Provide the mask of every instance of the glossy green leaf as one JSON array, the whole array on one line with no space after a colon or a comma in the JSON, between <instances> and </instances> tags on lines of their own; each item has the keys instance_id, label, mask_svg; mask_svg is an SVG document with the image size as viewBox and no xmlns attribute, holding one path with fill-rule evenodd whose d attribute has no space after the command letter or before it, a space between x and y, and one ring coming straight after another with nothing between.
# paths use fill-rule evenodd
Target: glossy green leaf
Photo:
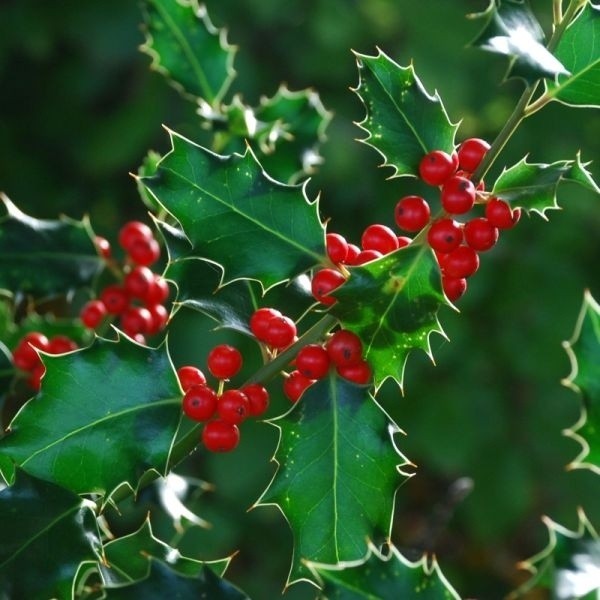
<instances>
[{"instance_id":1,"label":"glossy green leaf","mask_svg":"<svg viewBox=\"0 0 600 600\"><path fill-rule=\"evenodd\" d=\"M368 135L360 141L376 149L384 158L383 166L388 166L394 169L394 176L418 175L418 166L424 155L433 150L441 150L451 153L454 149L454 140L457 126L451 123L438 93L431 95L425 90L412 65L405 67L400 66L380 50L376 56L356 54L359 73L359 84L355 91L366 107L366 117L358 124Z\"/></svg>"},{"instance_id":2,"label":"glossy green leaf","mask_svg":"<svg viewBox=\"0 0 600 600\"><path fill-rule=\"evenodd\" d=\"M155 537L148 518L136 532L111 541L104 546L105 563L101 565L103 579L108 587L115 587L136 582L149 576L151 564L151 559L167 564L170 569L183 576L194 577L201 575L206 565L220 576L224 573L231 559L207 562L200 561L182 556L179 551Z\"/></svg>"},{"instance_id":3,"label":"glossy green leaf","mask_svg":"<svg viewBox=\"0 0 600 600\"><path fill-rule=\"evenodd\" d=\"M420 349L430 354L430 335L435 332L443 334L437 315L439 307L447 303L442 291L439 268L432 252L424 245L411 245L362 266L351 268L351 275L347 282L331 294L339 300L330 311L339 318L343 327L356 333L363 341L365 357L373 369L375 386L379 387L388 377L393 377L402 387L403 373L407 357L411 350Z\"/></svg>"},{"instance_id":4,"label":"glossy green leaf","mask_svg":"<svg viewBox=\"0 0 600 600\"><path fill-rule=\"evenodd\" d=\"M50 598L71 599L73 582L82 562L97 559L100 544L93 504L58 486L35 478L18 469L14 484L0 492L0 590L5 598L21 598L29 600L46 600Z\"/></svg>"},{"instance_id":5,"label":"glossy green leaf","mask_svg":"<svg viewBox=\"0 0 600 600\"><path fill-rule=\"evenodd\" d=\"M582 446L582 451L576 459L571 463L570 468L587 468L600 475L600 372L599 368L600 362L600 307L588 291L586 292L582 308L579 315L573 336L570 341L563 343L571 362L571 374L562 382L580 394L582 401L582 413L578 422L571 428L566 431L567 435L577 440Z\"/></svg>"},{"instance_id":6,"label":"glossy green leaf","mask_svg":"<svg viewBox=\"0 0 600 600\"><path fill-rule=\"evenodd\" d=\"M210 105L216 105L226 93L235 75L233 61L236 49L227 43L225 32L214 27L209 18L204 5L200 5L197 0L144 0L145 26L146 41L140 49L152 57L152 68L163 74L183 95L195 100L202 100Z\"/></svg>"},{"instance_id":7,"label":"glossy green leaf","mask_svg":"<svg viewBox=\"0 0 600 600\"><path fill-rule=\"evenodd\" d=\"M547 81L547 94L555 100L573 106L581 106L600 107L600 7L588 2L578 16L569 26L563 34L555 51L555 55L570 72L571 76L560 76L558 82Z\"/></svg>"},{"instance_id":8,"label":"glossy green leaf","mask_svg":"<svg viewBox=\"0 0 600 600\"><path fill-rule=\"evenodd\" d=\"M244 155L219 156L197 145L171 131L172 150L161 161L156 177L141 180L164 207L177 219L193 248L188 256L210 260L224 268L223 283L238 279L256 279L267 288L297 275L325 259L324 228L318 217L318 201L309 202L302 187L282 185L267 177L249 148Z\"/></svg>"},{"instance_id":9,"label":"glossy green leaf","mask_svg":"<svg viewBox=\"0 0 600 600\"><path fill-rule=\"evenodd\" d=\"M366 553L368 540L387 539L390 531L396 489L408 476L400 470L407 462L394 445L393 437L398 428L369 394L367 387L355 385L332 375L308 388L296 405L288 413L270 422L280 429L280 442L274 457L279 467L270 485L259 500L258 505L275 504L282 511L292 530L294 538L294 549L289 582L311 576L304 560L328 564L361 559Z\"/></svg>"},{"instance_id":10,"label":"glossy green leaf","mask_svg":"<svg viewBox=\"0 0 600 600\"><path fill-rule=\"evenodd\" d=\"M106 589L106 597L110 600L130 600L137 598L148 600L163 600L167 598L175 600L188 600L192 598L216 600L249 600L249 597L230 583L216 575L211 569L204 567L203 572L194 578L181 576L161 562L150 559L151 569L149 576L140 582L133 585Z\"/></svg>"},{"instance_id":11,"label":"glossy green leaf","mask_svg":"<svg viewBox=\"0 0 600 600\"><path fill-rule=\"evenodd\" d=\"M492 194L510 203L515 207L519 207L528 212L535 212L546 219L546 211L559 208L557 201L557 190L561 181L573 181L599 194L598 188L578 156L576 160L558 161L550 164L536 163L530 163L524 158L516 164L503 170L493 186Z\"/></svg>"},{"instance_id":12,"label":"glossy green leaf","mask_svg":"<svg viewBox=\"0 0 600 600\"><path fill-rule=\"evenodd\" d=\"M138 179L136 180L138 192L143 202L151 211L156 212L160 211L160 206L154 197L149 193L141 182L140 178L146 177L150 177L156 174L159 163L161 159L161 155L153 151L149 151L138 170Z\"/></svg>"},{"instance_id":13,"label":"glossy green leaf","mask_svg":"<svg viewBox=\"0 0 600 600\"><path fill-rule=\"evenodd\" d=\"M555 78L559 75L569 73L562 63L544 46L544 34L540 25L526 0L492 0L486 12L475 14L471 17L486 19L487 23L484 28L472 44L484 50L503 55L509 56L511 60L507 77L521 77L530 85L541 78Z\"/></svg>"},{"instance_id":14,"label":"glossy green leaf","mask_svg":"<svg viewBox=\"0 0 600 600\"><path fill-rule=\"evenodd\" d=\"M532 573L532 577L511 596L511 598L528 598L530 590L550 590L553 600L595 600L600 592L600 539L581 509L577 531L571 531L545 517L543 519L549 531L549 543L543 551L519 565Z\"/></svg>"},{"instance_id":15,"label":"glossy green leaf","mask_svg":"<svg viewBox=\"0 0 600 600\"><path fill-rule=\"evenodd\" d=\"M408 561L393 545L385 555L380 552L371 544L367 556L356 564L348 565L328 565L308 564L310 568L324 585L318 599L327 600L390 600L395 599L434 600L459 600L459 596L443 576L435 558L429 561L425 555L419 562Z\"/></svg>"},{"instance_id":16,"label":"glossy green leaf","mask_svg":"<svg viewBox=\"0 0 600 600\"><path fill-rule=\"evenodd\" d=\"M86 219L80 222L64 218L57 220L38 220L23 213L4 195L0 195L7 214L0 218L0 289L8 290L14 294L29 294L39 298L59 294L65 294L71 290L90 285L103 267L103 263L98 254L93 242L93 234Z\"/></svg>"},{"instance_id":17,"label":"glossy green leaf","mask_svg":"<svg viewBox=\"0 0 600 600\"><path fill-rule=\"evenodd\" d=\"M98 338L89 348L61 356L42 356L47 369L43 380L41 392L25 405L10 425L10 430L0 441L0 468L6 479L10 479L14 462L29 473L79 493L108 493L124 482L135 489L140 476L150 468L164 474L181 415L181 391L165 346L155 349L137 345L124 336L116 343Z\"/></svg>"}]
</instances>

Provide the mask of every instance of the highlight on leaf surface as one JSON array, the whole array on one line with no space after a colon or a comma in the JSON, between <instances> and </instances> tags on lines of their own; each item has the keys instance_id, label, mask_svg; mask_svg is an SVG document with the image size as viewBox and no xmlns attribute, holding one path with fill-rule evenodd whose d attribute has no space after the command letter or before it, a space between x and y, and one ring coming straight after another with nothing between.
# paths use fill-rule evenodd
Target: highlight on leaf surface
<instances>
[{"instance_id":1,"label":"highlight on leaf surface","mask_svg":"<svg viewBox=\"0 0 600 600\"><path fill-rule=\"evenodd\" d=\"M583 304L571 339L563 343L571 364L571 372L562 383L580 395L582 403L580 418L576 424L565 430L564 434L580 443L582 447L581 453L569 464L568 468L573 469L586 468L600 476L600 313L600 307L589 291L585 292Z\"/></svg>"}]
</instances>

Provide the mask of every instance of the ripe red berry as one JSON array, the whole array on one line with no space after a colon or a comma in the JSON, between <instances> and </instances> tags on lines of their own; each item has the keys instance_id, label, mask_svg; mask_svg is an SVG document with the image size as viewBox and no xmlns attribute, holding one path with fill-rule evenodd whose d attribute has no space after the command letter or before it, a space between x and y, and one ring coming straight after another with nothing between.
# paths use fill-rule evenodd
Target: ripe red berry
<instances>
[{"instance_id":1,"label":"ripe red berry","mask_svg":"<svg viewBox=\"0 0 600 600\"><path fill-rule=\"evenodd\" d=\"M153 305L164 304L167 300L169 298L170 292L169 286L166 280L161 276L153 273L153 280L149 286L143 299L146 305Z\"/></svg>"},{"instance_id":2,"label":"ripe red berry","mask_svg":"<svg viewBox=\"0 0 600 600\"><path fill-rule=\"evenodd\" d=\"M371 368L367 362L361 359L360 361L349 365L341 365L336 367L337 372L341 377L358 384L366 384L371 380L372 374Z\"/></svg>"},{"instance_id":3,"label":"ripe red berry","mask_svg":"<svg viewBox=\"0 0 600 600\"><path fill-rule=\"evenodd\" d=\"M31 371L30 375L27 380L28 385L34 390L39 391L41 387L41 381L45 373L46 369L44 365L40 362L38 362Z\"/></svg>"},{"instance_id":4,"label":"ripe red berry","mask_svg":"<svg viewBox=\"0 0 600 600\"><path fill-rule=\"evenodd\" d=\"M326 350L332 362L337 366L347 366L358 363L362 360L362 352L363 350L362 343L359 337L351 331L340 329L333 334L326 344Z\"/></svg>"},{"instance_id":5,"label":"ripe red berry","mask_svg":"<svg viewBox=\"0 0 600 600\"><path fill-rule=\"evenodd\" d=\"M213 417L217 409L217 402L218 400L216 392L208 386L200 384L201 385L194 385L187 389L183 398L182 405L183 412L191 419L195 421L207 421Z\"/></svg>"},{"instance_id":6,"label":"ripe red berry","mask_svg":"<svg viewBox=\"0 0 600 600\"><path fill-rule=\"evenodd\" d=\"M89 300L82 308L80 312L80 318L85 326L91 329L95 329L103 320L108 313L105 304L99 300Z\"/></svg>"},{"instance_id":7,"label":"ripe red berry","mask_svg":"<svg viewBox=\"0 0 600 600\"><path fill-rule=\"evenodd\" d=\"M285 315L273 316L268 322L264 341L273 348L278 349L283 349L290 345L295 339L297 331L294 321Z\"/></svg>"},{"instance_id":8,"label":"ripe red berry","mask_svg":"<svg viewBox=\"0 0 600 600\"><path fill-rule=\"evenodd\" d=\"M345 262L348 252L348 244L346 240L342 235L335 233L328 233L326 236L326 247L327 253L331 261L336 264L340 264Z\"/></svg>"},{"instance_id":9,"label":"ripe red berry","mask_svg":"<svg viewBox=\"0 0 600 600\"><path fill-rule=\"evenodd\" d=\"M113 314L122 314L128 307L129 303L129 299L128 295L124 289L117 285L110 285L103 289L100 295L100 300L104 305L108 313Z\"/></svg>"},{"instance_id":10,"label":"ripe red berry","mask_svg":"<svg viewBox=\"0 0 600 600\"><path fill-rule=\"evenodd\" d=\"M242 367L243 361L240 351L236 348L227 344L221 344L213 348L209 353L207 359L207 366L211 374L218 379L228 379L236 375Z\"/></svg>"},{"instance_id":11,"label":"ripe red berry","mask_svg":"<svg viewBox=\"0 0 600 600\"><path fill-rule=\"evenodd\" d=\"M345 282L345 278L342 273L334 269L325 268L318 271L314 274L311 283L311 291L316 300L327 305L331 305L335 303L336 299L328 295L332 291L339 287Z\"/></svg>"},{"instance_id":12,"label":"ripe red berry","mask_svg":"<svg viewBox=\"0 0 600 600\"><path fill-rule=\"evenodd\" d=\"M132 337L139 333L144 334L149 332L152 327L153 321L152 316L149 310L143 307L133 306L135 307L130 307L121 314L120 319L120 323L123 330L128 336Z\"/></svg>"},{"instance_id":13,"label":"ripe red berry","mask_svg":"<svg viewBox=\"0 0 600 600\"><path fill-rule=\"evenodd\" d=\"M250 329L254 336L260 341L266 342L265 337L268 325L270 319L277 316L282 316L280 311L273 308L264 307L256 310L252 315L249 322Z\"/></svg>"},{"instance_id":14,"label":"ripe red berry","mask_svg":"<svg viewBox=\"0 0 600 600\"><path fill-rule=\"evenodd\" d=\"M437 252L443 253L447 253L455 249L461 244L463 237L463 233L458 223L452 219L448 218L444 218L434 222L427 233L428 242L431 248Z\"/></svg>"},{"instance_id":15,"label":"ripe red berry","mask_svg":"<svg viewBox=\"0 0 600 600\"><path fill-rule=\"evenodd\" d=\"M139 265L148 266L156 262L160 256L160 247L158 243L154 238L148 239L139 238L133 242L128 251L129 256L133 262Z\"/></svg>"},{"instance_id":16,"label":"ripe red berry","mask_svg":"<svg viewBox=\"0 0 600 600\"><path fill-rule=\"evenodd\" d=\"M485 216L491 224L499 229L510 229L519 221L521 214L520 209L512 210L509 204L502 200L497 198L493 198L488 201L485 210Z\"/></svg>"},{"instance_id":17,"label":"ripe red berry","mask_svg":"<svg viewBox=\"0 0 600 600\"><path fill-rule=\"evenodd\" d=\"M45 335L39 332L30 332L23 337L13 352L13 364L19 369L27 371L32 371L37 365L41 363L39 356L34 348L47 351L49 346L49 340Z\"/></svg>"},{"instance_id":18,"label":"ripe red berry","mask_svg":"<svg viewBox=\"0 0 600 600\"><path fill-rule=\"evenodd\" d=\"M321 345L315 344L309 344L300 349L297 355L295 364L297 369L301 374L310 379L320 379L326 376L329 370L330 362L330 358L328 352Z\"/></svg>"},{"instance_id":19,"label":"ripe red berry","mask_svg":"<svg viewBox=\"0 0 600 600\"><path fill-rule=\"evenodd\" d=\"M413 241L412 238L405 236L398 236L398 248L402 248L407 246Z\"/></svg>"},{"instance_id":20,"label":"ripe red berry","mask_svg":"<svg viewBox=\"0 0 600 600\"><path fill-rule=\"evenodd\" d=\"M460 298L465 292L467 288L467 282L465 278L455 278L444 276L442 278L442 284L443 290L447 298L452 302L453 302Z\"/></svg>"},{"instance_id":21,"label":"ripe red berry","mask_svg":"<svg viewBox=\"0 0 600 600\"><path fill-rule=\"evenodd\" d=\"M167 310L164 305L160 304L156 304L152 305L147 305L146 309L150 312L152 320L151 325L147 332L148 334L153 335L163 330L167 323L169 318L169 314Z\"/></svg>"},{"instance_id":22,"label":"ripe red berry","mask_svg":"<svg viewBox=\"0 0 600 600\"><path fill-rule=\"evenodd\" d=\"M399 248L397 236L392 229L382 224L371 224L364 231L361 238L361 243L363 250L374 250L379 252L382 254L387 254Z\"/></svg>"},{"instance_id":23,"label":"ripe red berry","mask_svg":"<svg viewBox=\"0 0 600 600\"><path fill-rule=\"evenodd\" d=\"M269 405L269 394L266 388L260 384L256 383L251 383L241 388L241 391L245 394L248 399L248 412L250 416L257 417L265 413Z\"/></svg>"},{"instance_id":24,"label":"ripe red berry","mask_svg":"<svg viewBox=\"0 0 600 600\"><path fill-rule=\"evenodd\" d=\"M476 251L484 251L489 249L494 246L498 239L499 234L498 229L491 224L486 218L480 217L471 220L464 225L464 234L465 242Z\"/></svg>"},{"instance_id":25,"label":"ripe red berry","mask_svg":"<svg viewBox=\"0 0 600 600\"><path fill-rule=\"evenodd\" d=\"M110 242L106 238L99 236L95 236L94 241L99 254L105 259L109 259L111 256L111 249Z\"/></svg>"},{"instance_id":26,"label":"ripe red berry","mask_svg":"<svg viewBox=\"0 0 600 600\"><path fill-rule=\"evenodd\" d=\"M345 264L350 265L354 265L357 258L361 251L357 245L353 244L348 244L348 250L347 255L345 260Z\"/></svg>"},{"instance_id":27,"label":"ripe red berry","mask_svg":"<svg viewBox=\"0 0 600 600\"><path fill-rule=\"evenodd\" d=\"M139 239L148 240L153 239L153 231L145 224L138 221L129 221L119 231L118 239L121 246L126 252L129 252L134 243Z\"/></svg>"},{"instance_id":28,"label":"ripe red berry","mask_svg":"<svg viewBox=\"0 0 600 600\"><path fill-rule=\"evenodd\" d=\"M218 419L206 423L202 432L202 440L207 450L214 452L227 452L232 450L238 445L240 436L238 427L234 424Z\"/></svg>"},{"instance_id":29,"label":"ripe red berry","mask_svg":"<svg viewBox=\"0 0 600 600\"><path fill-rule=\"evenodd\" d=\"M479 266L479 257L473 248L466 246L460 246L443 257L443 259L440 265L444 275L453 278L467 278L476 272Z\"/></svg>"},{"instance_id":30,"label":"ripe red berry","mask_svg":"<svg viewBox=\"0 0 600 600\"><path fill-rule=\"evenodd\" d=\"M464 141L463 141L458 150L458 159L460 167L461 168L469 172L474 172L478 167L490 147L490 146L485 140L477 138L470 138Z\"/></svg>"},{"instance_id":31,"label":"ripe red berry","mask_svg":"<svg viewBox=\"0 0 600 600\"><path fill-rule=\"evenodd\" d=\"M428 184L434 186L442 185L456 170L456 165L455 160L452 156L441 150L434 150L423 157L419 165L419 173L423 181Z\"/></svg>"},{"instance_id":32,"label":"ripe red berry","mask_svg":"<svg viewBox=\"0 0 600 600\"><path fill-rule=\"evenodd\" d=\"M314 383L314 381L301 374L298 370L294 370L285 379L283 385L283 391L287 398L292 402L297 402L307 388Z\"/></svg>"},{"instance_id":33,"label":"ripe red berry","mask_svg":"<svg viewBox=\"0 0 600 600\"><path fill-rule=\"evenodd\" d=\"M233 424L238 424L245 420L249 414L249 401L245 394L240 390L236 389L231 389L223 392L219 398L217 404L217 413L222 420Z\"/></svg>"},{"instance_id":34,"label":"ripe red berry","mask_svg":"<svg viewBox=\"0 0 600 600\"><path fill-rule=\"evenodd\" d=\"M356 258L355 257L354 264L356 266L365 264L371 261L381 258L383 254L376 250L370 249L368 250L362 250Z\"/></svg>"},{"instance_id":35,"label":"ripe red berry","mask_svg":"<svg viewBox=\"0 0 600 600\"><path fill-rule=\"evenodd\" d=\"M395 210L395 219L397 226L406 231L415 232L420 230L427 225L430 219L430 208L426 200L420 196L410 195L400 199L396 205Z\"/></svg>"},{"instance_id":36,"label":"ripe red berry","mask_svg":"<svg viewBox=\"0 0 600 600\"><path fill-rule=\"evenodd\" d=\"M131 270L125 277L124 282L124 290L131 296L137 298L145 298L150 288L154 283L154 273L147 267L138 265Z\"/></svg>"},{"instance_id":37,"label":"ripe red berry","mask_svg":"<svg viewBox=\"0 0 600 600\"><path fill-rule=\"evenodd\" d=\"M197 386L206 384L206 378L203 372L199 369L193 366L182 366L177 370L177 374L181 388L186 392L193 386Z\"/></svg>"},{"instance_id":38,"label":"ripe red berry","mask_svg":"<svg viewBox=\"0 0 600 600\"><path fill-rule=\"evenodd\" d=\"M458 176L452 177L443 185L441 195L441 202L444 209L451 214L462 214L468 212L473 207L476 196L476 192L475 187L469 179Z\"/></svg>"},{"instance_id":39,"label":"ripe red berry","mask_svg":"<svg viewBox=\"0 0 600 600\"><path fill-rule=\"evenodd\" d=\"M64 335L56 335L51 338L48 345L47 352L51 354L61 354L73 351L77 349L78 347L77 343L72 340L68 337Z\"/></svg>"}]
</instances>

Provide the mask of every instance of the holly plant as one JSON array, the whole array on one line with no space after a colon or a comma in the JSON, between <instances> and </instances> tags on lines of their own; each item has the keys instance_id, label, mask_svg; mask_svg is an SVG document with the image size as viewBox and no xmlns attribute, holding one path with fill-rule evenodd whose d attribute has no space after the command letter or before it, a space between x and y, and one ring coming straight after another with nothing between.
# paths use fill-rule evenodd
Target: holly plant
<instances>
[{"instance_id":1,"label":"holly plant","mask_svg":"<svg viewBox=\"0 0 600 600\"><path fill-rule=\"evenodd\" d=\"M495 0L478 16L480 31L472 45L509 57L507 78L520 78L525 91L495 139L460 136L460 115L449 115L440 96L427 90L411 64L402 66L382 50L355 52L359 81L353 91L364 105L358 140L377 152L389 179L408 178L416 190L398 199L385 222L363 223L360 239L348 240L322 212L327 200L312 194L306 177L322 165L318 150L330 117L314 90L290 91L285 85L255 106L230 91L235 82L236 49L196 0L143 0L144 50L152 64L197 110L196 136L166 128L171 151L148 154L135 178L149 219L123 222L113 245L88 220L40 219L24 213L4 194L0 227L0 393L4 434L0 440L0 597L9 599L178 598L242 599L250 597L229 580L227 568L242 556L210 556L210 548L182 551L177 543L188 528L211 526L187 504L211 486L193 477L187 465L201 453L239 453L245 428L260 428L272 442L273 477L247 508L281 512L291 531L289 573L281 588L308 580L317 599L458 598L470 590L456 590L443 573L445 556L419 555L395 546L392 532L396 495L419 470L403 452L402 431L377 400L383 385L403 390L408 358L419 350L433 358L432 335L444 336L441 309L457 307L493 246L510 243L511 230L527 215L550 219L565 181L600 195L584 154L540 164L525 156L513 164L502 164L503 149L529 117L552 102L567 110L600 106L600 8L588 0L552 1L554 20L549 40L526 1ZM551 524L551 545L526 565L536 574L517 594L548 587L556 598L591 598L598 590L599 538L583 513L576 533ZM569 468L600 472L599 396L600 312L589 291L573 339L566 345L574 368L566 383L582 395L581 420L567 432L583 447ZM171 352L179 331L171 326L179 310L196 310L211 322L197 362L175 365ZM119 526L144 498L152 508L134 528ZM176 534L166 538L156 520L169 520ZM494 163L503 167L497 178L490 175Z\"/></svg>"}]
</instances>

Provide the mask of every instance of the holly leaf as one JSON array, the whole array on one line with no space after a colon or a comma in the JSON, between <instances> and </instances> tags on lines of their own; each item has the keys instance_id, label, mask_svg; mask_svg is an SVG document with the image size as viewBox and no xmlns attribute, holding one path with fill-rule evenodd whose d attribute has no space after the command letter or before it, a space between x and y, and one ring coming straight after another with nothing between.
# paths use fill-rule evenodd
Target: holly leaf
<instances>
[{"instance_id":1,"label":"holly leaf","mask_svg":"<svg viewBox=\"0 0 600 600\"><path fill-rule=\"evenodd\" d=\"M86 561L99 559L98 553L100 545L93 504L71 492L53 484L37 479L18 469L13 485L0 492L0 529L2 536L0 547L0 587L5 598L71 598L73 583L81 564ZM48 553L51 547L51 561Z\"/></svg>"},{"instance_id":2,"label":"holly leaf","mask_svg":"<svg viewBox=\"0 0 600 600\"><path fill-rule=\"evenodd\" d=\"M217 575L209 568L205 566L201 574L195 577L183 577L159 561L150 558L151 569L148 577L138 583L124 587L106 588L106 597L110 600L130 600L134 598L142 598L146 600L164 600L164 598L182 599L195 598L206 598L212 600L249 600L248 596L230 583Z\"/></svg>"},{"instance_id":3,"label":"holly leaf","mask_svg":"<svg viewBox=\"0 0 600 600\"><path fill-rule=\"evenodd\" d=\"M182 556L177 549L172 547L155 537L148 518L136 532L116 539L107 543L104 547L105 562L101 566L103 579L108 587L115 587L132 583L149 577L152 560L159 561L180 575L190 577L196 577L202 575L206 566L213 570L219 576L223 575L230 561L230 557L224 560L205 562Z\"/></svg>"},{"instance_id":4,"label":"holly leaf","mask_svg":"<svg viewBox=\"0 0 600 600\"><path fill-rule=\"evenodd\" d=\"M216 106L226 93L236 74L233 65L236 48L228 44L225 31L215 28L211 22L204 5L199 5L197 0L144 0L145 43L139 48L152 58L151 68L163 74L178 91L186 97Z\"/></svg>"},{"instance_id":5,"label":"holly leaf","mask_svg":"<svg viewBox=\"0 0 600 600\"><path fill-rule=\"evenodd\" d=\"M577 530L571 531L546 517L542 518L549 532L549 543L543 551L518 565L532 573L532 577L511 596L511 598L520 598L533 589L549 589L556 600L594 600L600 590L600 539L583 512L579 509L578 514L579 521Z\"/></svg>"},{"instance_id":6,"label":"holly leaf","mask_svg":"<svg viewBox=\"0 0 600 600\"><path fill-rule=\"evenodd\" d=\"M542 218L547 219L546 211L559 208L557 201L557 190L561 181L572 181L579 184L596 193L600 191L578 155L577 160L570 160L558 161L550 164L538 163L528 163L526 157L513 166L504 169L494 184L491 194L511 203L515 207L522 207L525 211L538 213Z\"/></svg>"},{"instance_id":7,"label":"holly leaf","mask_svg":"<svg viewBox=\"0 0 600 600\"><path fill-rule=\"evenodd\" d=\"M357 125L367 133L367 137L360 140L378 151L384 158L383 166L393 167L395 173L390 177L409 176L417 176L419 164L424 155L433 150L441 150L451 153L454 149L454 142L457 126L451 123L438 93L431 95L425 90L412 65L405 67L399 65L378 49L376 57L356 53L357 63L359 71L359 84L354 90L366 107L366 117Z\"/></svg>"},{"instance_id":8,"label":"holly leaf","mask_svg":"<svg viewBox=\"0 0 600 600\"><path fill-rule=\"evenodd\" d=\"M558 75L570 74L563 65L544 45L544 33L539 23L525 0L492 0L485 12L471 15L471 18L478 18L487 19L487 23L472 44L484 50L510 57L510 66L506 78L515 77L522 78L530 85L542 78L556 79Z\"/></svg>"},{"instance_id":9,"label":"holly leaf","mask_svg":"<svg viewBox=\"0 0 600 600\"><path fill-rule=\"evenodd\" d=\"M418 598L424 600L459 600L459 596L444 577L434 557L430 562L425 555L419 562L408 561L393 545L385 555L370 543L367 555L357 563L352 565L321 565L309 563L309 567L323 585L319 598L325 600L359 600L368 598L370 600L385 600L393 598Z\"/></svg>"},{"instance_id":10,"label":"holly leaf","mask_svg":"<svg viewBox=\"0 0 600 600\"><path fill-rule=\"evenodd\" d=\"M311 575L304 561L330 564L361 559L366 553L368 540L387 539L390 532L396 488L409 476L401 471L402 466L409 464L395 447L393 437L399 429L369 394L368 388L350 383L332 374L329 378L321 380L306 390L299 402L286 414L269 422L280 430L280 441L274 458L279 467L269 486L256 505L276 505L287 519L294 536L294 547L289 584Z\"/></svg>"},{"instance_id":11,"label":"holly leaf","mask_svg":"<svg viewBox=\"0 0 600 600\"><path fill-rule=\"evenodd\" d=\"M0 193L0 199L6 208L6 215L0 218L0 289L8 290L16 294L29 294L41 298L58 294L62 295L72 290L90 285L103 267L103 262L99 256L93 242L93 234L87 220L77 221L64 218L57 220L38 220L23 213L4 195Z\"/></svg>"},{"instance_id":12,"label":"holly leaf","mask_svg":"<svg viewBox=\"0 0 600 600\"><path fill-rule=\"evenodd\" d=\"M138 345L124 336L117 343L99 338L87 349L60 356L43 355L46 371L40 393L25 405L9 426L9 431L0 441L0 470L5 478L10 481L15 463L33 475L60 485L77 493L106 493L123 484L135 489L141 475L150 468L165 474L172 443L177 431L181 415L181 391L165 346L155 349Z\"/></svg>"},{"instance_id":13,"label":"holly leaf","mask_svg":"<svg viewBox=\"0 0 600 600\"><path fill-rule=\"evenodd\" d=\"M558 81L546 81L546 94L556 101L572 106L580 106L599 108L600 104L598 93L600 86L600 7L588 2L576 18L570 24L563 34L555 51L555 55L569 71L572 75L559 77Z\"/></svg>"},{"instance_id":14,"label":"holly leaf","mask_svg":"<svg viewBox=\"0 0 600 600\"><path fill-rule=\"evenodd\" d=\"M309 202L304 187L281 184L267 177L249 147L244 155L220 156L187 140L174 132L170 132L173 149L160 161L157 176L141 180L165 209L175 217L193 248L189 256L208 260L221 265L224 271L222 284L238 279L255 279L267 288L297 275L325 259L325 243L324 228L318 217L318 201Z\"/></svg>"},{"instance_id":15,"label":"holly leaf","mask_svg":"<svg viewBox=\"0 0 600 600\"><path fill-rule=\"evenodd\" d=\"M137 173L138 177L136 181L138 192L143 202L151 211L156 212L160 211L160 206L154 197L149 193L141 182L141 178L146 177L150 177L156 174L159 163L161 159L161 155L153 151L149 151L147 155L144 158L142 164L139 168Z\"/></svg>"},{"instance_id":16,"label":"holly leaf","mask_svg":"<svg viewBox=\"0 0 600 600\"><path fill-rule=\"evenodd\" d=\"M435 332L443 334L437 315L439 307L447 303L442 291L439 268L432 252L422 245L410 245L363 266L351 268L351 276L342 286L331 294L338 300L330 310L340 321L344 328L356 333L363 341L365 357L373 369L376 390L390 376L402 387L404 367L409 353L414 349L421 349L431 356L429 336Z\"/></svg>"},{"instance_id":17,"label":"holly leaf","mask_svg":"<svg viewBox=\"0 0 600 600\"><path fill-rule=\"evenodd\" d=\"M580 419L573 427L565 431L566 435L578 441L582 446L582 451L568 467L572 469L587 468L600 475L600 373L598 369L600 362L600 307L587 290L572 338L563 344L571 363L571 371L568 377L562 383L572 389L582 397L582 411Z\"/></svg>"}]
</instances>

